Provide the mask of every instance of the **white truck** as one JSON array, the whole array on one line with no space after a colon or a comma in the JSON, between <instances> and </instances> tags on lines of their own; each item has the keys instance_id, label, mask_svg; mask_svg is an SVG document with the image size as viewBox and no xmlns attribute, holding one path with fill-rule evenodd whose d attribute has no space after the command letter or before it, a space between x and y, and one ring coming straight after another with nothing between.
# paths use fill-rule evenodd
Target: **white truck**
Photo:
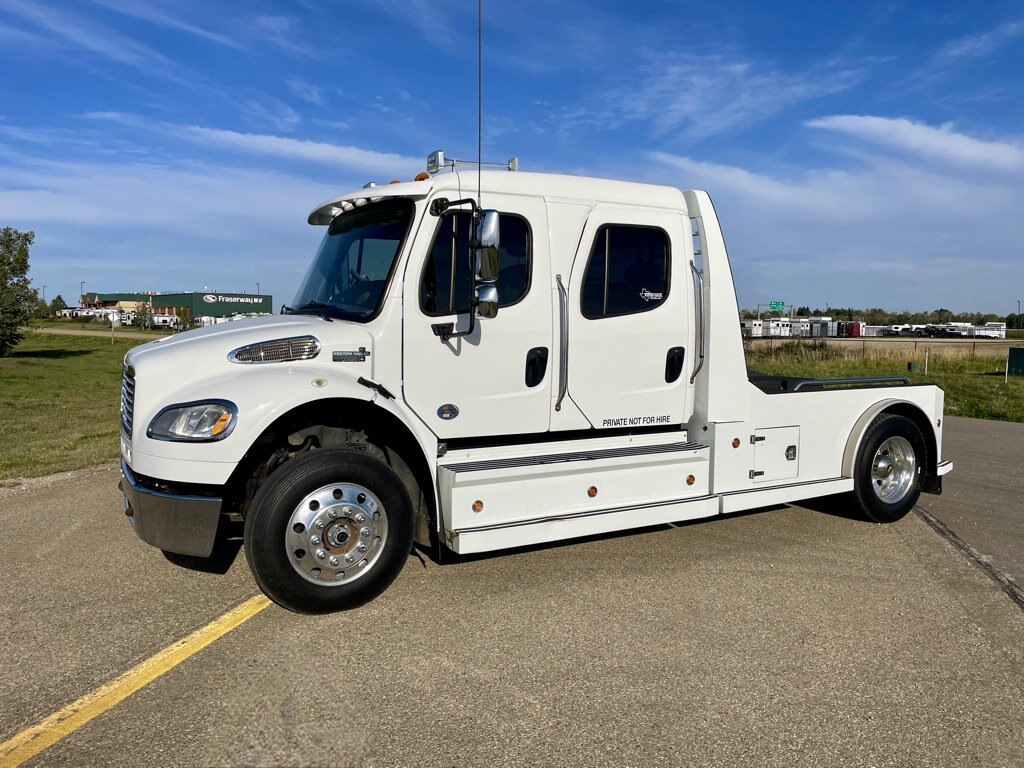
<instances>
[{"instance_id":1,"label":"white truck","mask_svg":"<svg viewBox=\"0 0 1024 768\"><path fill-rule=\"evenodd\" d=\"M415 544L469 554L712 516L846 491L871 520L890 523L908 513L922 491L937 493L952 463L941 458L943 392L935 386L911 386L906 379L803 380L755 375L746 370L731 268L713 204L705 192L591 178L500 171L466 172L438 152L415 181L353 190L314 209L308 221L327 230L293 303L280 314L195 330L136 347L124 359L120 415L125 507L139 538L168 552L210 557L220 528L244 521L244 549L256 582L276 603L299 612L324 612L357 607L381 593L396 577Z\"/></svg>"}]
</instances>

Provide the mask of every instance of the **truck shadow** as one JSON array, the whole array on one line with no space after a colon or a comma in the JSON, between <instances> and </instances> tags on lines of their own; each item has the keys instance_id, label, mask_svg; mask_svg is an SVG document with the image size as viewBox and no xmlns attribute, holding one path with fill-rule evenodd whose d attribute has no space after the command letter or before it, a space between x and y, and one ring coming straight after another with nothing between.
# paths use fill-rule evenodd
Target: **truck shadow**
<instances>
[{"instance_id":1,"label":"truck shadow","mask_svg":"<svg viewBox=\"0 0 1024 768\"><path fill-rule=\"evenodd\" d=\"M792 506L797 506L834 517L859 522L872 523L859 507L851 494L841 493L792 503Z\"/></svg>"},{"instance_id":2,"label":"truck shadow","mask_svg":"<svg viewBox=\"0 0 1024 768\"><path fill-rule=\"evenodd\" d=\"M226 523L221 525L218 531L213 550L209 558L198 557L163 551L164 557L170 562L177 566L193 571L223 575L227 573L234 563L243 545L242 530L242 525Z\"/></svg>"}]
</instances>

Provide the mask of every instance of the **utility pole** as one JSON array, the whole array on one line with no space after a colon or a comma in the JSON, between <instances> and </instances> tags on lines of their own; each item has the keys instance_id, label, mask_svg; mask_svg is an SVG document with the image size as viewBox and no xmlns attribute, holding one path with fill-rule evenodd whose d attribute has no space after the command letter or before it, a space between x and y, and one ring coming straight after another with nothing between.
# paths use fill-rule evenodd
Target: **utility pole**
<instances>
[{"instance_id":1,"label":"utility pole","mask_svg":"<svg viewBox=\"0 0 1024 768\"><path fill-rule=\"evenodd\" d=\"M84 305L84 281L80 281L80 305Z\"/></svg>"},{"instance_id":2,"label":"utility pole","mask_svg":"<svg viewBox=\"0 0 1024 768\"><path fill-rule=\"evenodd\" d=\"M257 295L261 294L260 293L260 284L261 283L257 282Z\"/></svg>"}]
</instances>

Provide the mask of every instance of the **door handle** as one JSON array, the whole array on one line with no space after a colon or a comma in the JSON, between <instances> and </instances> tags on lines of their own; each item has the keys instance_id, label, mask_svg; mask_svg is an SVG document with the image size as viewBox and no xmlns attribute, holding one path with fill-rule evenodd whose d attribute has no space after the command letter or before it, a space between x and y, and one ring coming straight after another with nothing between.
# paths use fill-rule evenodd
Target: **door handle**
<instances>
[{"instance_id":1,"label":"door handle","mask_svg":"<svg viewBox=\"0 0 1024 768\"><path fill-rule=\"evenodd\" d=\"M548 358L548 349L545 347L537 347L528 351L526 358L525 381L527 387L534 387L540 384L545 377Z\"/></svg>"},{"instance_id":2,"label":"door handle","mask_svg":"<svg viewBox=\"0 0 1024 768\"><path fill-rule=\"evenodd\" d=\"M682 372L685 358L685 349L682 347L674 347L669 349L666 357L665 372L665 379L666 383L673 383L679 378Z\"/></svg>"}]
</instances>

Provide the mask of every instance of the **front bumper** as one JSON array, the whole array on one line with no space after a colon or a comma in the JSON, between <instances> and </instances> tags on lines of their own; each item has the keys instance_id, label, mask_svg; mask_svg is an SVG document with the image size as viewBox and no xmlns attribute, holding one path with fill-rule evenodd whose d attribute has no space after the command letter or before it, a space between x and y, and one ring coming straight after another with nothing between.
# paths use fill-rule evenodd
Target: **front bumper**
<instances>
[{"instance_id":1,"label":"front bumper","mask_svg":"<svg viewBox=\"0 0 1024 768\"><path fill-rule=\"evenodd\" d=\"M218 498L171 494L143 487L133 474L126 461L122 457L121 464L122 480L119 487L124 492L126 511L137 535L145 542L166 551L192 556L207 557L212 553L220 519L222 499Z\"/></svg>"}]
</instances>

